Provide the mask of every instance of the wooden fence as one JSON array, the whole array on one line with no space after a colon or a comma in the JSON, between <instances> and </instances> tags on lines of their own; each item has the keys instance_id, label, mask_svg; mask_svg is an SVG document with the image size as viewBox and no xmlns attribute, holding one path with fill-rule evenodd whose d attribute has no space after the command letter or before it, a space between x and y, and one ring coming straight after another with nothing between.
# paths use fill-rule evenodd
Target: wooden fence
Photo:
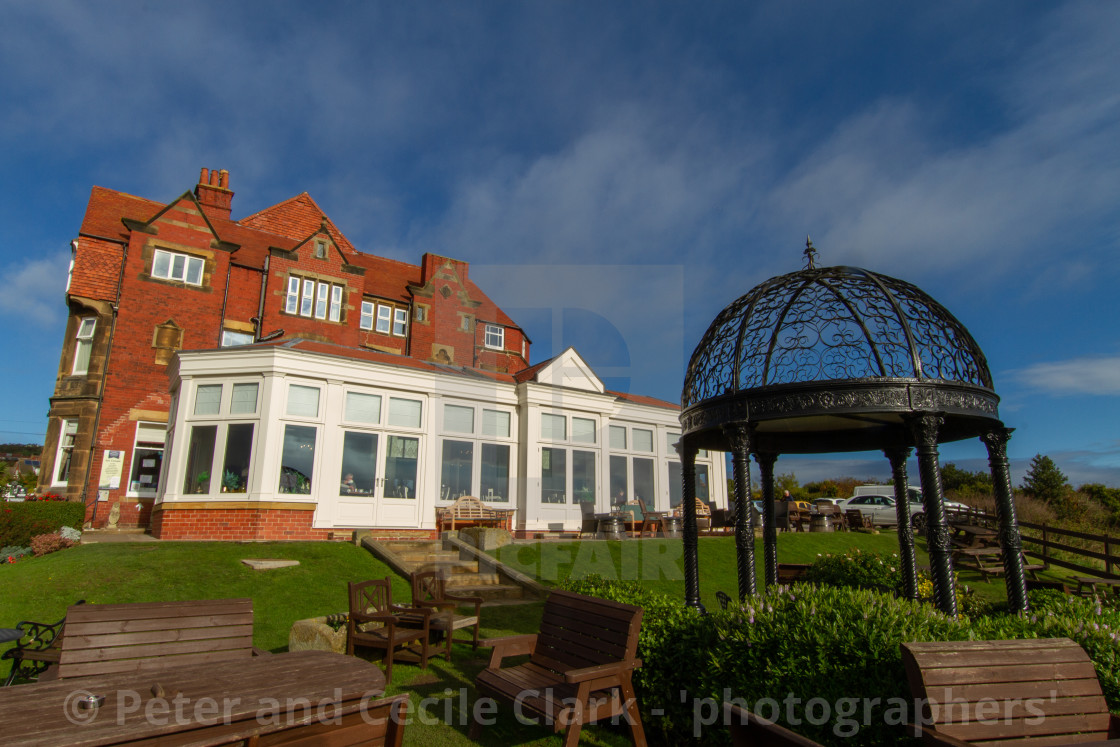
<instances>
[{"instance_id":1,"label":"wooden fence","mask_svg":"<svg viewBox=\"0 0 1120 747\"><path fill-rule=\"evenodd\" d=\"M1119 540L1108 535L1097 535L1028 522L1019 521L1020 530L1032 530L1031 533L1021 532L1025 552L1041 558L1048 564L1105 578L1120 578L1117 572L1120 561L1120 555L1113 554ZM949 518L953 521L966 521L995 528L999 526L997 516L972 508L966 510L952 511ZM1084 565L1053 556L1054 551L1103 562L1104 569ZM1099 544L1101 551L1066 544L1060 541L1065 538L1073 538Z\"/></svg>"}]
</instances>

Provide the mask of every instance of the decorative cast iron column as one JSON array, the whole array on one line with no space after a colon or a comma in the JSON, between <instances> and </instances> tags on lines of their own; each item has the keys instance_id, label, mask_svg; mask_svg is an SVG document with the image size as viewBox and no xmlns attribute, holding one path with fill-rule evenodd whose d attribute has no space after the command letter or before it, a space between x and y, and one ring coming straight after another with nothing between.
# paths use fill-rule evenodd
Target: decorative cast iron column
<instances>
[{"instance_id":1,"label":"decorative cast iron column","mask_svg":"<svg viewBox=\"0 0 1120 747\"><path fill-rule=\"evenodd\" d=\"M1029 608L1024 575L1021 537L1017 521L1017 514L1014 502L1006 448L1013 429L996 428L982 435L981 439L987 447L999 526L999 535L1009 609L1014 612L1026 612Z\"/></svg>"},{"instance_id":2,"label":"decorative cast iron column","mask_svg":"<svg viewBox=\"0 0 1120 747\"><path fill-rule=\"evenodd\" d=\"M891 463L895 496L900 558L900 570L902 577L902 592L904 597L914 600L918 599L918 580L914 539L909 500L906 461L912 450L907 447L884 449L885 454Z\"/></svg>"},{"instance_id":3,"label":"decorative cast iron column","mask_svg":"<svg viewBox=\"0 0 1120 747\"><path fill-rule=\"evenodd\" d=\"M927 543L936 604L941 611L955 617L957 609L949 533L939 467L937 441L939 427L943 421L938 414L927 413L914 416L908 420L916 445L927 525Z\"/></svg>"},{"instance_id":4,"label":"decorative cast iron column","mask_svg":"<svg viewBox=\"0 0 1120 747\"><path fill-rule=\"evenodd\" d=\"M755 596L757 592L755 573L754 540L753 522L750 510L750 499L751 487L749 461L751 428L744 424L733 424L723 428L725 434L732 447L732 459L735 494L735 537L739 600L744 601L748 595Z\"/></svg>"},{"instance_id":5,"label":"decorative cast iron column","mask_svg":"<svg viewBox=\"0 0 1120 747\"><path fill-rule=\"evenodd\" d=\"M765 582L766 586L773 586L778 584L777 573L776 523L774 508L774 465L777 458L777 453L765 452L754 454L756 461L759 465L762 488L763 512L763 534L764 544Z\"/></svg>"},{"instance_id":6,"label":"decorative cast iron column","mask_svg":"<svg viewBox=\"0 0 1120 747\"><path fill-rule=\"evenodd\" d=\"M682 501L684 512L683 540L686 604L703 612L704 608L700 601L698 558L698 535L696 514L695 463L697 448L690 443L686 444L684 437L675 446L681 460L683 485L682 494Z\"/></svg>"}]
</instances>

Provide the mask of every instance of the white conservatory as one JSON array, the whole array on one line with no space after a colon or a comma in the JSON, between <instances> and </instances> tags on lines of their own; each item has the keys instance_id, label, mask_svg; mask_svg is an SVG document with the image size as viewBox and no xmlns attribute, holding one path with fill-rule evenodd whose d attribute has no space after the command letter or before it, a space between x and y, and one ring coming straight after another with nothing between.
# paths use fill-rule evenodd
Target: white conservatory
<instances>
[{"instance_id":1,"label":"white conservatory","mask_svg":"<svg viewBox=\"0 0 1120 747\"><path fill-rule=\"evenodd\" d=\"M306 340L291 340L280 343L179 353L169 372L173 398L154 522L157 536L172 538L318 538L333 530L372 529L387 532L435 532L436 509L464 495L476 496L491 507L516 509L514 523L518 534L579 530L582 518L581 502L593 502L597 513L609 512L611 505L642 498L653 511L676 508L682 496L681 466L674 447L680 434L678 405L650 398L610 392L574 348L516 375L418 361L406 357ZM701 452L696 462L696 495L719 509L728 505L723 453Z\"/></svg>"}]
</instances>

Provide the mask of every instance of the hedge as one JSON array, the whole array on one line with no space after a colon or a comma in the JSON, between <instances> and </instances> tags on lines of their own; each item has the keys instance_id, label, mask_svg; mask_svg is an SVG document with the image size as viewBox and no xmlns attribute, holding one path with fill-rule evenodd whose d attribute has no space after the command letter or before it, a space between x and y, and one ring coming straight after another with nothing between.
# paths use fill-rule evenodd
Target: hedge
<instances>
[{"instance_id":1,"label":"hedge","mask_svg":"<svg viewBox=\"0 0 1120 747\"><path fill-rule=\"evenodd\" d=\"M1116 638L1120 625L1120 610L1101 607L1091 600L1068 598L1040 600L1037 611L1024 617L1003 614L951 619L929 605L866 589L799 585L775 588L741 606L702 614L684 607L679 599L647 591L636 585L592 577L565 583L570 590L639 605L645 608L638 653L644 664L634 675L646 730L664 744L728 744L728 730L720 719L719 703L731 699L825 745L871 745L918 744L904 724L917 720L914 702L907 684L899 646L900 642L1068 636L1082 645L1095 663L1110 709L1120 709L1120 674Z\"/></svg>"},{"instance_id":2,"label":"hedge","mask_svg":"<svg viewBox=\"0 0 1120 747\"><path fill-rule=\"evenodd\" d=\"M56 532L65 525L80 530L85 519L85 505L79 502L41 500L21 502L0 502L0 546L29 546L32 536Z\"/></svg>"}]
</instances>

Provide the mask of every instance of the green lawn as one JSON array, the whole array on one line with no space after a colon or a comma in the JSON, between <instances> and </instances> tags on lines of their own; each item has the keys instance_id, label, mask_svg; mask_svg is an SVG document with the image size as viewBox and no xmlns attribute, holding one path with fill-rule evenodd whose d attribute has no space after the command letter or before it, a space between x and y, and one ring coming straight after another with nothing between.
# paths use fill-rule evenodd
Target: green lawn
<instances>
[{"instance_id":1,"label":"green lawn","mask_svg":"<svg viewBox=\"0 0 1120 747\"><path fill-rule=\"evenodd\" d=\"M254 642L259 648L284 652L292 621L346 610L346 583L393 574L365 550L346 543L193 543L161 542L86 545L0 567L0 628L28 619L53 622L64 615L66 607L79 599L94 603L246 597L254 599ZM596 573L611 578L634 580L683 599L683 560L680 540L640 540L515 544L497 552L502 560L550 585L570 576ZM461 708L474 702L473 679L487 660L466 646L456 646L454 661L433 660L426 671L404 663L394 666L394 680L389 692L412 691L414 710L424 698L427 723L415 722L406 730L406 745L469 745ZM810 562L820 553L839 553L855 547L864 552L897 552L897 535L886 532L879 534L849 533L780 534L777 553L780 562ZM716 591L722 590L735 598L737 587L734 544L732 537L702 537L699 555L702 602L714 607ZM541 604L487 607L482 614L484 637L535 631L539 625ZM482 745L552 745L560 742L543 728L519 724L505 711L496 725L483 731ZM626 732L608 727L586 728L583 744L628 745ZM239 561L244 558L289 558L301 561L297 567L254 572ZM1002 582L986 584L967 572L960 579L993 601L1004 598ZM394 600L404 601L410 598L406 579L393 577ZM763 567L761 541L755 543L759 578ZM460 726L446 726L448 714ZM920 549L918 563L928 562Z\"/></svg>"}]
</instances>

